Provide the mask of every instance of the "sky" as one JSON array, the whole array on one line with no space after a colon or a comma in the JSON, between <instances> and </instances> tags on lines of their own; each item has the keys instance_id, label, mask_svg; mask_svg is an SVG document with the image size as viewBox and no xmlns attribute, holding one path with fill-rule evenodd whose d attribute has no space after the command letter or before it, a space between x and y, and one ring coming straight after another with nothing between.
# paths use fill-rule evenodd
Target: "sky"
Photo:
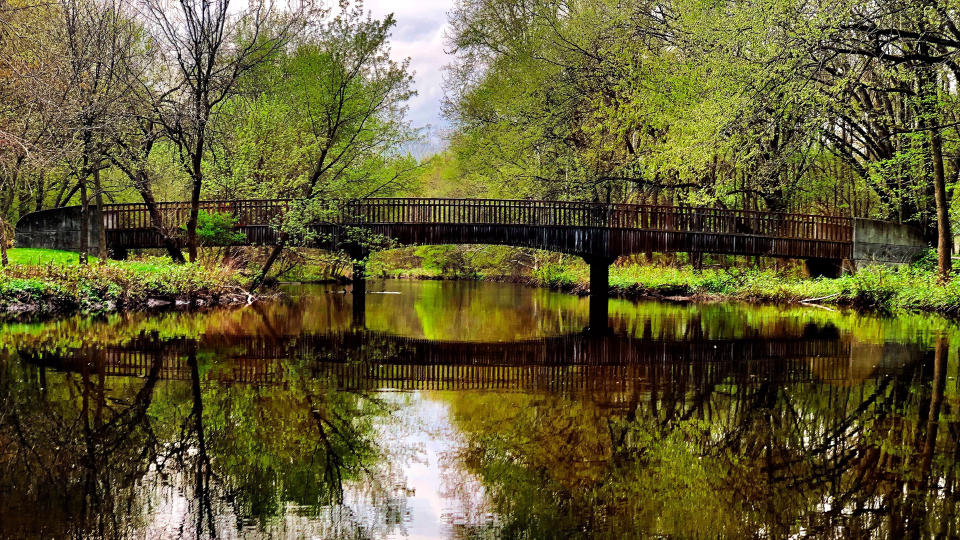
<instances>
[{"instance_id":1,"label":"sky","mask_svg":"<svg viewBox=\"0 0 960 540\"><path fill-rule=\"evenodd\" d=\"M445 52L444 33L447 27L447 12L453 8L454 0L365 0L364 5L376 18L382 18L390 13L394 14L396 21L391 40L393 59L400 60L410 57L410 68L414 72L415 88L419 94L410 101L408 117L415 127L429 127L429 142L422 148L415 150L415 154L431 154L443 148L441 133L449 124L441 118L440 107L444 93L442 67L452 60Z\"/></svg>"}]
</instances>

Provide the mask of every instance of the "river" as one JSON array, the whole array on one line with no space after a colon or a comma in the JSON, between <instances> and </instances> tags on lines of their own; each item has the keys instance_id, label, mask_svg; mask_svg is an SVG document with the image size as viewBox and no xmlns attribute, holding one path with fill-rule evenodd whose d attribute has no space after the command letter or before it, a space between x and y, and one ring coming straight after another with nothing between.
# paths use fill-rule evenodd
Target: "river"
<instances>
[{"instance_id":1,"label":"river","mask_svg":"<svg viewBox=\"0 0 960 540\"><path fill-rule=\"evenodd\" d=\"M767 537L868 538L956 536L960 441L957 326L943 319L923 316L873 317L820 308L610 301L608 327L590 327L587 298L497 283L371 281L362 314L353 309L351 293L338 286L289 286L283 299L238 309L81 317L0 326L0 538L482 538Z\"/></svg>"}]
</instances>

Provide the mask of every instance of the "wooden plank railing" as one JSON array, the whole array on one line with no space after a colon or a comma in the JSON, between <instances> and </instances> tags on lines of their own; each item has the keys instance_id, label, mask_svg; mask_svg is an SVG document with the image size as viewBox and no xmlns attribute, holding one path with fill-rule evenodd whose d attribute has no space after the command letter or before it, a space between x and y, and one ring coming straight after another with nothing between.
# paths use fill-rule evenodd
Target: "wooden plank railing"
<instances>
[{"instance_id":1,"label":"wooden plank railing","mask_svg":"<svg viewBox=\"0 0 960 540\"><path fill-rule=\"evenodd\" d=\"M238 226L259 225L271 225L289 209L290 201L283 199L276 200L250 200L200 201L200 210L213 213L225 213L236 217ZM147 205L141 203L105 204L104 211L104 225L107 230L142 229L153 227ZM163 227L170 231L184 227L188 221L190 210L190 202L162 202L156 203L162 219Z\"/></svg>"},{"instance_id":2,"label":"wooden plank railing","mask_svg":"<svg viewBox=\"0 0 960 540\"><path fill-rule=\"evenodd\" d=\"M691 207L559 201L429 198L371 198L339 202L340 211L331 216L330 223L350 225L393 224L480 224L549 227L594 227L618 229L636 229L733 235L746 235L834 242L852 242L853 220L844 217ZM273 200L201 201L200 210L227 213L236 217L238 226L273 225L288 211L293 200ZM105 206L104 223L108 230L143 229L153 227L145 204L115 204ZM164 228L169 231L183 228L189 216L190 204L183 202L158 203Z\"/></svg>"}]
</instances>

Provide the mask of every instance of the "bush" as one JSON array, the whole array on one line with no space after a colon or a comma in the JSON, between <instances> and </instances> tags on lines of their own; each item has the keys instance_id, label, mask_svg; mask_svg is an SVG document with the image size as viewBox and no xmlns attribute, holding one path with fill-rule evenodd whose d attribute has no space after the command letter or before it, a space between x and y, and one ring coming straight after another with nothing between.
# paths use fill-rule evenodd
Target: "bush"
<instances>
[{"instance_id":1,"label":"bush","mask_svg":"<svg viewBox=\"0 0 960 540\"><path fill-rule=\"evenodd\" d=\"M933 248L925 250L913 263L912 267L918 270L928 272L933 272L937 270L938 266L938 259L937 250Z\"/></svg>"},{"instance_id":2,"label":"bush","mask_svg":"<svg viewBox=\"0 0 960 540\"><path fill-rule=\"evenodd\" d=\"M882 267L866 267L852 276L851 283L853 288L851 297L854 305L859 308L881 311L890 311L893 306L893 302L898 292L898 287L894 280L893 271Z\"/></svg>"},{"instance_id":3,"label":"bush","mask_svg":"<svg viewBox=\"0 0 960 540\"><path fill-rule=\"evenodd\" d=\"M558 288L568 287L575 284L575 278L569 274L567 265L557 262L550 262L539 267L532 271L532 276L538 281L549 287Z\"/></svg>"},{"instance_id":4,"label":"bush","mask_svg":"<svg viewBox=\"0 0 960 540\"><path fill-rule=\"evenodd\" d=\"M246 238L244 234L236 231L237 219L231 214L220 212L208 212L200 209L198 216L196 232L199 244L203 246L223 246L236 244L244 242Z\"/></svg>"}]
</instances>

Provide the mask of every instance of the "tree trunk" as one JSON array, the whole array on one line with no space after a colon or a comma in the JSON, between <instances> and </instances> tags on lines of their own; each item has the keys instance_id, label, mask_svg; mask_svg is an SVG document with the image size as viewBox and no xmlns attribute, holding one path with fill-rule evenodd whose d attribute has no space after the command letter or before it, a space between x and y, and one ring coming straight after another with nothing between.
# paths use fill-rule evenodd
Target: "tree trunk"
<instances>
[{"instance_id":1,"label":"tree trunk","mask_svg":"<svg viewBox=\"0 0 960 540\"><path fill-rule=\"evenodd\" d=\"M8 265L7 243L6 232L6 224L1 214L0 216L0 266L4 267Z\"/></svg>"},{"instance_id":2,"label":"tree trunk","mask_svg":"<svg viewBox=\"0 0 960 540\"><path fill-rule=\"evenodd\" d=\"M279 256L283 249L285 244L285 239L282 232L280 241L273 249L267 259L261 271L253 281L250 287L250 292L252 293L258 289L264 282L271 268Z\"/></svg>"},{"instance_id":3,"label":"tree trunk","mask_svg":"<svg viewBox=\"0 0 960 540\"><path fill-rule=\"evenodd\" d=\"M147 181L146 174L143 170L138 173L141 176L135 184L148 210L150 216L151 224L160 236L163 244L169 255L174 262L180 264L186 262L180 249L177 245L174 239L171 238L164 229L162 217L151 189Z\"/></svg>"},{"instance_id":4,"label":"tree trunk","mask_svg":"<svg viewBox=\"0 0 960 540\"><path fill-rule=\"evenodd\" d=\"M65 176L62 180L57 196L53 204L52 208L59 208L63 207L72 195L73 190L70 191L71 195L67 197L67 191L69 187L69 176Z\"/></svg>"},{"instance_id":5,"label":"tree trunk","mask_svg":"<svg viewBox=\"0 0 960 540\"><path fill-rule=\"evenodd\" d=\"M201 186L201 181L194 180L191 196L191 201L190 212L187 224L187 235L188 257L190 262L195 262L197 258L197 237L196 233L199 210L199 205Z\"/></svg>"},{"instance_id":6,"label":"tree trunk","mask_svg":"<svg viewBox=\"0 0 960 540\"><path fill-rule=\"evenodd\" d=\"M201 122L191 162L190 175L193 181L192 185L190 215L187 224L187 234L188 256L190 262L196 262L197 256L198 242L196 232L199 210L199 203L203 180L202 160L205 144L204 123L209 118L210 112L209 108L205 109L201 108L202 102L197 94L196 99L197 111L205 110L206 114Z\"/></svg>"},{"instance_id":7,"label":"tree trunk","mask_svg":"<svg viewBox=\"0 0 960 540\"><path fill-rule=\"evenodd\" d=\"M930 146L933 165L934 186L937 215L938 261L938 279L942 283L949 281L952 270L952 260L951 260L953 244L952 229L949 217L949 203L947 199L944 164L942 152L942 136L939 126L932 126L930 133Z\"/></svg>"},{"instance_id":8,"label":"tree trunk","mask_svg":"<svg viewBox=\"0 0 960 540\"><path fill-rule=\"evenodd\" d=\"M106 262L108 255L104 222L102 188L100 178L100 170L96 169L93 174L94 176L94 184L96 203L96 220L99 225L98 236L98 254L101 264Z\"/></svg>"},{"instance_id":9,"label":"tree trunk","mask_svg":"<svg viewBox=\"0 0 960 540\"><path fill-rule=\"evenodd\" d=\"M81 219L80 228L79 251L79 262L82 266L88 264L88 253L89 247L88 243L89 227L89 209L86 185L86 178L81 175L79 183L81 202Z\"/></svg>"},{"instance_id":10,"label":"tree trunk","mask_svg":"<svg viewBox=\"0 0 960 540\"><path fill-rule=\"evenodd\" d=\"M46 171L41 169L40 175L38 180L38 184L36 196L35 201L35 211L39 211L42 210L46 192Z\"/></svg>"}]
</instances>

